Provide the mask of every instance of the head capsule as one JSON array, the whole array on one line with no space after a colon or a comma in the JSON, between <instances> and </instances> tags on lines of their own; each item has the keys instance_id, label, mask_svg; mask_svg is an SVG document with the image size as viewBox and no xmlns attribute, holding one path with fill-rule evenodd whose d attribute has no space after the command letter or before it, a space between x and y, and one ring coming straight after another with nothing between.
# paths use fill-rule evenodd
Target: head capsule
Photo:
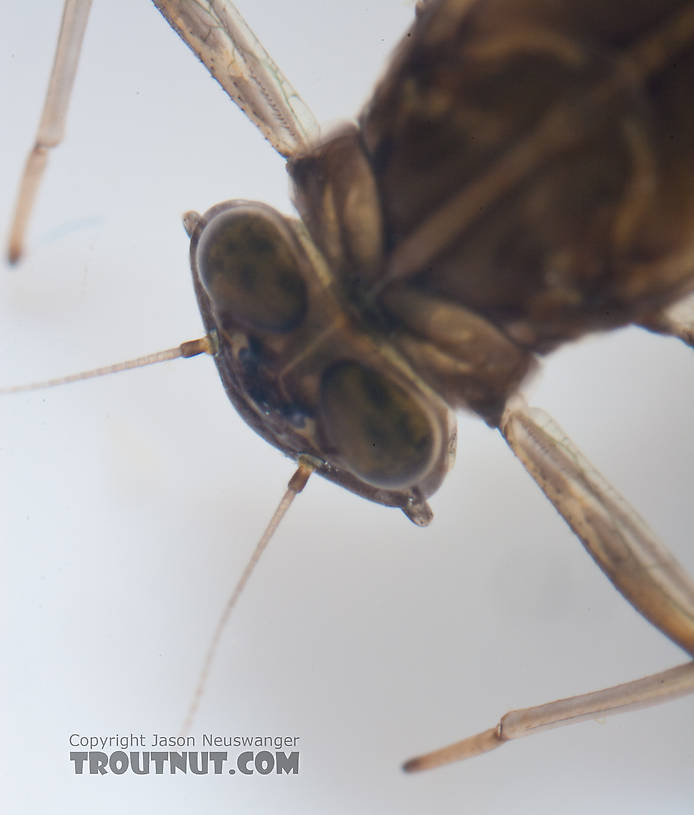
<instances>
[{"instance_id":1,"label":"head capsule","mask_svg":"<svg viewBox=\"0 0 694 815\"><path fill-rule=\"evenodd\" d=\"M227 394L241 415L262 437L294 459L303 454L319 460L318 472L356 493L385 505L398 506L416 523L426 524L432 516L424 499L436 490L452 462L455 444L455 423L447 407L388 343L387 330L368 321L329 268L300 221L284 217L264 204L233 200L213 207L192 224L190 256L196 294L207 331L216 333L219 347L215 360Z\"/></svg>"}]
</instances>

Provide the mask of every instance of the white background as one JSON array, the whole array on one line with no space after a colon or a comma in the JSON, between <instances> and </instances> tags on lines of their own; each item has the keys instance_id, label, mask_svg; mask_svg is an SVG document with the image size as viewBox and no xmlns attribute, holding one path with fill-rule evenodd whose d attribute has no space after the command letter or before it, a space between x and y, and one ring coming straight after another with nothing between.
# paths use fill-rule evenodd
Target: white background
<instances>
[{"instance_id":1,"label":"white background","mask_svg":"<svg viewBox=\"0 0 694 815\"><path fill-rule=\"evenodd\" d=\"M193 732L301 736L301 774L297 777L74 777L68 759L68 734L177 733L216 617L292 471L292 464L248 430L226 401L211 360L199 358L57 390L2 400L0 426L0 515L2 526L2 793L5 812L183 812L326 813L691 812L694 795L694 700L540 735L468 763L408 778L398 770L402 759L491 726L504 711L637 677L684 661L682 653L640 618L613 590L495 433L472 418L461 417L457 466L432 502L436 517L430 529L418 530L398 511L377 507L316 478L295 505L257 572L225 637ZM257 198L290 212L283 164L145 1L97 2L89 26L65 143L53 156L30 231L27 261L17 270L0 269L0 380L15 383L79 370L177 344L202 333L190 283L181 212L234 197ZM633 329L584 341L553 355L531 392L638 508L691 570L694 357L683 345ZM413 10L405 0L335 2L264 0L243 4L251 24L323 123L356 113ZM0 221L7 225L21 164L38 118L60 16L59 2L5 2L1 30Z\"/></svg>"}]
</instances>

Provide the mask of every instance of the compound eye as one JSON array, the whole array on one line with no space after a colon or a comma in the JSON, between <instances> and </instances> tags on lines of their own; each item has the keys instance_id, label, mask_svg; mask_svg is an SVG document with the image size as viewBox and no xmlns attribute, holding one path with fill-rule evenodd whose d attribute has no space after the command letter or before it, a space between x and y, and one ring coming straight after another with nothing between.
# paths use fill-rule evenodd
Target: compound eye
<instances>
[{"instance_id":1,"label":"compound eye","mask_svg":"<svg viewBox=\"0 0 694 815\"><path fill-rule=\"evenodd\" d=\"M325 432L336 448L342 461L356 475L373 486L391 489L402 489L416 484L428 469L434 450L434 439L431 425L423 409L402 387L380 373L353 361L344 360L334 364L323 373L320 385L320 408Z\"/></svg>"},{"instance_id":2,"label":"compound eye","mask_svg":"<svg viewBox=\"0 0 694 815\"><path fill-rule=\"evenodd\" d=\"M217 214L203 229L196 251L198 275L219 317L228 316L250 330L283 333L290 331L303 319L307 305L306 285L301 276L299 260L289 238L267 213L238 208Z\"/></svg>"}]
</instances>

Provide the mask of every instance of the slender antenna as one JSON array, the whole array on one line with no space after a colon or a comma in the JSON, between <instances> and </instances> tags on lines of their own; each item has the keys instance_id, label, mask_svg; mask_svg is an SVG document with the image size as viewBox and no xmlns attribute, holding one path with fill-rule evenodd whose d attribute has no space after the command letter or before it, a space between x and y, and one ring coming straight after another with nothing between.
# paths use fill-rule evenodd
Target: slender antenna
<instances>
[{"instance_id":1,"label":"slender antenna","mask_svg":"<svg viewBox=\"0 0 694 815\"><path fill-rule=\"evenodd\" d=\"M297 469L289 481L287 489L251 555L241 576L229 597L217 623L209 645L192 699L180 733L184 735L188 733L198 709L221 637L236 604L261 556L297 494L302 491L316 466L307 456L300 456Z\"/></svg>"},{"instance_id":2,"label":"slender antenna","mask_svg":"<svg viewBox=\"0 0 694 815\"><path fill-rule=\"evenodd\" d=\"M0 395L6 395L26 392L58 386L107 375L178 358L188 358L202 353L215 354L217 345L216 338L210 334L201 338L185 342L176 347L146 355L119 363L61 377L28 384L0 388Z\"/></svg>"}]
</instances>

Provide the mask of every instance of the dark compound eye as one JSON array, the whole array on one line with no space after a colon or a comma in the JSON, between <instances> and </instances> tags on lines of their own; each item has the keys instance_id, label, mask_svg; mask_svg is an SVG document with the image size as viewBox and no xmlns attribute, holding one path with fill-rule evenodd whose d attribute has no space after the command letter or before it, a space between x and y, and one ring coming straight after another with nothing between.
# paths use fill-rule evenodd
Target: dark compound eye
<instances>
[{"instance_id":1,"label":"dark compound eye","mask_svg":"<svg viewBox=\"0 0 694 815\"><path fill-rule=\"evenodd\" d=\"M320 388L320 411L326 433L339 452L341 458L353 473L372 485L390 489L405 488L414 484L425 474L431 460L434 444L431 426L425 413L417 402L400 386L381 374L356 362L346 360L335 363L323 373Z\"/></svg>"},{"instance_id":2,"label":"dark compound eye","mask_svg":"<svg viewBox=\"0 0 694 815\"><path fill-rule=\"evenodd\" d=\"M216 215L204 228L196 252L197 267L200 279L219 317L227 315L250 330L278 333L288 332L302 320L306 310L306 287L299 270L299 262L289 238L263 213L240 210L233 210Z\"/></svg>"}]
</instances>

